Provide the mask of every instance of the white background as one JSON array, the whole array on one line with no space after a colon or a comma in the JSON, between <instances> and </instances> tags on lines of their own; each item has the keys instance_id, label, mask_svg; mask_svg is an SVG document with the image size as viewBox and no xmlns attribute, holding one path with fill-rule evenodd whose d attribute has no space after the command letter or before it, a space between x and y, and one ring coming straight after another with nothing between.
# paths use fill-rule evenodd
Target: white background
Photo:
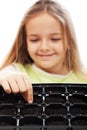
<instances>
[{"instance_id":1,"label":"white background","mask_svg":"<svg viewBox=\"0 0 87 130\"><path fill-rule=\"evenodd\" d=\"M33 3L37 1L38 0L0 0L0 65L7 54L9 50L11 47L16 35L18 28L20 24L21 20L23 17L26 11ZM81 58L84 65L87 68L87 36L87 4L86 0L58 0L69 12L71 16L75 29L77 38L78 44L79 49Z\"/></svg>"}]
</instances>

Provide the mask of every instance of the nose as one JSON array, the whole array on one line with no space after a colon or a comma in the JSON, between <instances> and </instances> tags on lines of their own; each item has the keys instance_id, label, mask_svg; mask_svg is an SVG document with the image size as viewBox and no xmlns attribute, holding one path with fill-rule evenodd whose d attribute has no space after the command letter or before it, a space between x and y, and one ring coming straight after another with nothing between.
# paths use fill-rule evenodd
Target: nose
<instances>
[{"instance_id":1,"label":"nose","mask_svg":"<svg viewBox=\"0 0 87 130\"><path fill-rule=\"evenodd\" d=\"M41 44L40 45L40 50L46 50L44 51L49 50L50 46L49 45L49 41L47 40L42 40Z\"/></svg>"}]
</instances>

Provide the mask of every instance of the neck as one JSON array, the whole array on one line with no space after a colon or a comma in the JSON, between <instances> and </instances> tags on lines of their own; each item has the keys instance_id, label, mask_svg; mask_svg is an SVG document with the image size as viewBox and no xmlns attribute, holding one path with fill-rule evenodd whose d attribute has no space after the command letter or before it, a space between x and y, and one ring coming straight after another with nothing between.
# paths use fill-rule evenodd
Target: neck
<instances>
[{"instance_id":1,"label":"neck","mask_svg":"<svg viewBox=\"0 0 87 130\"><path fill-rule=\"evenodd\" d=\"M57 69L56 67L48 68L43 68L39 66L35 65L37 67L42 70L51 74L57 74L64 75L68 74L69 71L64 65L60 67L58 65Z\"/></svg>"}]
</instances>

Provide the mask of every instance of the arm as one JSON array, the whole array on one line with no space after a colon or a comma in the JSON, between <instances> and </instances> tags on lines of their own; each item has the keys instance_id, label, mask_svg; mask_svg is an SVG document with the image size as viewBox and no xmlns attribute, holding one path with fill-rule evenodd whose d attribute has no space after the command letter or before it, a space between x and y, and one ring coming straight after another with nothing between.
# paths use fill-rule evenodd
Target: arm
<instances>
[{"instance_id":1,"label":"arm","mask_svg":"<svg viewBox=\"0 0 87 130\"><path fill-rule=\"evenodd\" d=\"M0 86L2 86L5 92L9 94L10 93L21 93L25 99L26 100L30 103L34 102L33 101L33 93L32 86L30 82L29 77L28 78L27 74L24 73L19 71L15 66L11 65L7 67L0 71Z\"/></svg>"}]
</instances>

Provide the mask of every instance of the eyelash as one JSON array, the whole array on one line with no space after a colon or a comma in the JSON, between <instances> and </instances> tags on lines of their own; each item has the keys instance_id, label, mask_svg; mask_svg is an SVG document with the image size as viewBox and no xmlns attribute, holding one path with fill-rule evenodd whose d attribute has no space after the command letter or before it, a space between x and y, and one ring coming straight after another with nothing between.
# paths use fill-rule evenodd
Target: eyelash
<instances>
[{"instance_id":1,"label":"eyelash","mask_svg":"<svg viewBox=\"0 0 87 130\"><path fill-rule=\"evenodd\" d=\"M34 39L36 40L29 40L32 42L36 42L40 40L38 39Z\"/></svg>"},{"instance_id":2,"label":"eyelash","mask_svg":"<svg viewBox=\"0 0 87 130\"><path fill-rule=\"evenodd\" d=\"M54 42L61 40L61 38L51 38L51 41L56 41ZM38 39L33 39L29 41L33 42L38 42L40 40Z\"/></svg>"},{"instance_id":3,"label":"eyelash","mask_svg":"<svg viewBox=\"0 0 87 130\"><path fill-rule=\"evenodd\" d=\"M53 38L50 40L54 41L58 41L62 39L60 38Z\"/></svg>"}]
</instances>

